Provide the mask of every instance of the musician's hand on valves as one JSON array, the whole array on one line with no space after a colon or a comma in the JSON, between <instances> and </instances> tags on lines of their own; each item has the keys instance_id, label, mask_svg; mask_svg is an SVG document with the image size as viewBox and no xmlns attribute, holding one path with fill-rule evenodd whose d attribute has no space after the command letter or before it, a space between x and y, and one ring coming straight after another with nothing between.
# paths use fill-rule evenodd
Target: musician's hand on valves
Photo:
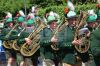
<instances>
[{"instance_id":1,"label":"musician's hand on valves","mask_svg":"<svg viewBox=\"0 0 100 66\"><path fill-rule=\"evenodd\" d=\"M51 39L51 42L55 42L55 43L59 40L55 37L57 36L53 36Z\"/></svg>"},{"instance_id":2,"label":"musician's hand on valves","mask_svg":"<svg viewBox=\"0 0 100 66\"><path fill-rule=\"evenodd\" d=\"M74 45L80 45L82 41L80 38L79 40L75 40L71 43Z\"/></svg>"},{"instance_id":3,"label":"musician's hand on valves","mask_svg":"<svg viewBox=\"0 0 100 66\"><path fill-rule=\"evenodd\" d=\"M29 45L30 45L32 41L28 38L25 38L26 43Z\"/></svg>"}]
</instances>

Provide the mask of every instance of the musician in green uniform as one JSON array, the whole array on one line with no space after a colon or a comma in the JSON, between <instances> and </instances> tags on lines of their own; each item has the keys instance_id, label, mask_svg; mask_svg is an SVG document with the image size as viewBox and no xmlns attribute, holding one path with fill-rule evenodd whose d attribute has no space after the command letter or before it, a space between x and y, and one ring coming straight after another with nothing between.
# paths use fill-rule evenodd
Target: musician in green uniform
<instances>
[{"instance_id":1,"label":"musician in green uniform","mask_svg":"<svg viewBox=\"0 0 100 66\"><path fill-rule=\"evenodd\" d=\"M66 23L65 25L59 33L58 36L58 45L59 49L63 52L59 53L61 54L63 66L71 66L75 64L75 59L76 61L75 57L74 46L73 45L81 43L79 41L75 40L74 39L74 35L75 29L74 28L76 25L77 21L77 17L75 12L74 11L70 11L66 14L65 15L68 19L67 18L68 22L68 26Z\"/></svg>"},{"instance_id":2,"label":"musician in green uniform","mask_svg":"<svg viewBox=\"0 0 100 66\"><path fill-rule=\"evenodd\" d=\"M87 28L89 31L84 34L86 35L81 34L83 35L79 35L82 36L84 37L85 35L86 39L84 39L89 41L90 34L94 29L95 31L96 23L97 15L95 14L93 10L88 10L88 16L86 20L87 22L87 27L86 25L85 30ZM85 65L88 66L86 65L90 66L92 65L90 65L92 56L91 53L90 49L88 49L87 52L82 53L78 52L77 52L79 57L80 57L82 61L82 65ZM89 47L89 42L88 45ZM83 29L84 29L84 28L83 27ZM83 40L82 39L82 41L83 41ZM84 40L84 42L85 42L85 41ZM86 50L86 49L85 48L85 50Z\"/></svg>"},{"instance_id":3,"label":"musician in green uniform","mask_svg":"<svg viewBox=\"0 0 100 66\"><path fill-rule=\"evenodd\" d=\"M27 43L29 46L31 43L30 37L29 39L28 37L32 32L34 32L34 31L36 27L34 26L36 26L35 22L33 18L30 18L30 19L26 21L26 24L25 31L23 31L18 39L17 44L20 45L24 45L22 44ZM23 65L26 63L28 65L33 66L37 66L38 62L39 51L37 51L34 55L27 57L29 56L23 56L24 58L25 63L20 64Z\"/></svg>"},{"instance_id":4,"label":"musician in green uniform","mask_svg":"<svg viewBox=\"0 0 100 66\"><path fill-rule=\"evenodd\" d=\"M40 32L41 37L40 42L40 51L41 55L44 59L45 65L54 66L52 65L57 66L55 61L59 61L55 58L57 58L55 51L51 48L51 46L53 43L53 39L52 38L54 34L55 30L55 29L57 26L57 21L55 17L51 15L50 16L49 15L47 19L48 23L47 21L47 27L43 29L44 30Z\"/></svg>"},{"instance_id":5,"label":"musician in green uniform","mask_svg":"<svg viewBox=\"0 0 100 66\"><path fill-rule=\"evenodd\" d=\"M18 66L19 65L23 63L23 59L24 57L20 54L19 49L20 51L20 45L18 44L18 40L21 36L21 34L25 29L25 21L24 23L25 19L25 16L22 10L20 10L15 17L16 19L17 24L18 22L18 26L15 28L17 32L16 38L13 43L12 47L16 53L17 61Z\"/></svg>"},{"instance_id":6,"label":"musician in green uniform","mask_svg":"<svg viewBox=\"0 0 100 66\"><path fill-rule=\"evenodd\" d=\"M99 28L95 30L91 33L90 38L90 43L91 47L90 45L91 50L94 60L94 61L96 65L97 66L99 66L100 64L100 27L97 27Z\"/></svg>"},{"instance_id":7,"label":"musician in green uniform","mask_svg":"<svg viewBox=\"0 0 100 66\"><path fill-rule=\"evenodd\" d=\"M17 32L15 31L17 30L11 29L15 27L13 27L14 25L12 15L10 12L7 12L6 20L5 25L6 23L6 27L2 30L1 34L2 32L2 37L0 37L0 39L4 42L5 40L5 42L9 41L9 42L12 40L16 39ZM8 62L7 66L11 66L15 65L16 66L16 62L15 64L16 58L16 54L12 48L11 49L11 44L13 43L10 43L10 48L5 47L6 49L7 59L8 57ZM9 32L10 32L10 33L9 34Z\"/></svg>"},{"instance_id":8,"label":"musician in green uniform","mask_svg":"<svg viewBox=\"0 0 100 66\"><path fill-rule=\"evenodd\" d=\"M99 59L100 55L100 41L99 43L100 39L100 23L99 25L100 21L100 4L97 4L97 19L98 25L96 26L96 30L92 31L90 35L90 48L93 56L94 64L91 66L99 66L100 64L100 57Z\"/></svg>"}]
</instances>

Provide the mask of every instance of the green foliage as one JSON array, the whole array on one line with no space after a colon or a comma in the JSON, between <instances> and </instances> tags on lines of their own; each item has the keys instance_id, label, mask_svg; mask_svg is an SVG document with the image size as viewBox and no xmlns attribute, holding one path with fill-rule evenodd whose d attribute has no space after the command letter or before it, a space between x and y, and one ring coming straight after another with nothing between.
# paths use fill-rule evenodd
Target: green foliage
<instances>
[{"instance_id":1,"label":"green foliage","mask_svg":"<svg viewBox=\"0 0 100 66\"><path fill-rule=\"evenodd\" d=\"M4 13L8 11L12 13L14 13L16 11L21 10L19 9L24 8L24 2L25 4L24 0L0 0L0 17L4 16ZM30 1L28 0L26 0L26 5L28 9L29 7L29 5Z\"/></svg>"},{"instance_id":2,"label":"green foliage","mask_svg":"<svg viewBox=\"0 0 100 66\"><path fill-rule=\"evenodd\" d=\"M25 5L25 2L23 1L26 1L26 5L27 9L31 7L29 6L38 5L41 7L39 13L40 16L42 17L47 9L51 9L52 11L56 12L62 17L64 14L64 9L66 6L66 1L64 0L60 0L61 3L60 3L55 0L0 0L0 17L2 20L2 17L6 14L4 13L8 11L12 13L12 14L15 13L17 11L21 10L19 9L24 9ZM95 4L94 4L88 3L90 4L86 4L80 5L76 4L75 9L76 7L76 11L78 14L80 10L87 11L89 9L95 9Z\"/></svg>"},{"instance_id":3,"label":"green foliage","mask_svg":"<svg viewBox=\"0 0 100 66\"><path fill-rule=\"evenodd\" d=\"M39 15L42 16L44 15L46 10L49 9L50 9L55 12L58 13L62 18L64 15L64 8L67 6L60 5L58 6L51 6L44 8L40 8ZM96 4L85 4L81 5L76 5L75 8L77 10L75 10L77 13L78 15L80 10L85 11L89 10L90 9L95 9L96 8Z\"/></svg>"}]
</instances>

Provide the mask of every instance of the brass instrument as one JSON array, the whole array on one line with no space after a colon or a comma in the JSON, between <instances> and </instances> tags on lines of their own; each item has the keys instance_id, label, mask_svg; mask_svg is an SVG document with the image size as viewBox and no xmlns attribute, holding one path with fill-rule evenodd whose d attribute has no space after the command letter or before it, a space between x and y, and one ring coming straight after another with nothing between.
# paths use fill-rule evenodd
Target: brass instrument
<instances>
[{"instance_id":1,"label":"brass instrument","mask_svg":"<svg viewBox=\"0 0 100 66\"><path fill-rule=\"evenodd\" d=\"M20 49L20 46L17 45L17 40L19 39L17 39L13 41L12 48L17 51L21 50ZM19 37L21 33L25 30L25 26L22 31L18 34L18 38Z\"/></svg>"},{"instance_id":2,"label":"brass instrument","mask_svg":"<svg viewBox=\"0 0 100 66\"><path fill-rule=\"evenodd\" d=\"M82 37L81 36L82 42L80 45L76 45L74 46L76 50L80 53L84 53L87 52L90 46L89 38L88 40L86 35ZM75 33L74 37L74 41L75 40L79 39L79 30L82 25L82 21L83 23L85 21L87 17L86 18L87 14L88 13L83 12L83 16L80 22L77 24Z\"/></svg>"},{"instance_id":3,"label":"brass instrument","mask_svg":"<svg viewBox=\"0 0 100 66\"><path fill-rule=\"evenodd\" d=\"M64 27L66 25L68 25L68 21L67 21L66 17L64 17L63 22L60 23L56 28L53 36L54 36L58 33L57 32L61 30L63 26ZM59 50L59 49L56 44L51 44L51 48L56 51Z\"/></svg>"},{"instance_id":4,"label":"brass instrument","mask_svg":"<svg viewBox=\"0 0 100 66\"><path fill-rule=\"evenodd\" d=\"M20 51L22 55L27 56L32 56L40 47L39 43L41 42L39 41L40 37L39 32L44 29L47 25L42 22L39 21L38 24L39 24L37 29L35 29L35 31L31 33L28 37L28 38L32 40L31 44L29 45L26 43L24 43L21 47Z\"/></svg>"},{"instance_id":5,"label":"brass instrument","mask_svg":"<svg viewBox=\"0 0 100 66\"><path fill-rule=\"evenodd\" d=\"M11 49L12 48L13 40L7 40L3 42L3 46L8 49ZM18 25L18 24L17 22L14 26L5 37L5 38L9 38L12 32Z\"/></svg>"},{"instance_id":6,"label":"brass instrument","mask_svg":"<svg viewBox=\"0 0 100 66\"><path fill-rule=\"evenodd\" d=\"M100 28L100 23L99 23L96 28L96 29Z\"/></svg>"},{"instance_id":7,"label":"brass instrument","mask_svg":"<svg viewBox=\"0 0 100 66\"><path fill-rule=\"evenodd\" d=\"M86 33L85 35L81 37L82 41L83 42L79 45L75 45L75 49L80 53L84 53L87 52L90 47L90 43L89 38L88 40Z\"/></svg>"}]
</instances>

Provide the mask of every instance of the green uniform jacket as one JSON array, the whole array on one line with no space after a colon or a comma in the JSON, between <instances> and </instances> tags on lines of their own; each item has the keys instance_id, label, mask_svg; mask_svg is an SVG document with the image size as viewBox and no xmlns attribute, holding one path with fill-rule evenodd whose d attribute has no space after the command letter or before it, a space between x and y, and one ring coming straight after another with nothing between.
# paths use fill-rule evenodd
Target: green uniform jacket
<instances>
[{"instance_id":1,"label":"green uniform jacket","mask_svg":"<svg viewBox=\"0 0 100 66\"><path fill-rule=\"evenodd\" d=\"M99 56L100 58L100 28L98 28L98 29L92 32L90 36L90 41L92 54L95 56Z\"/></svg>"},{"instance_id":2,"label":"green uniform jacket","mask_svg":"<svg viewBox=\"0 0 100 66\"><path fill-rule=\"evenodd\" d=\"M6 37L6 36L9 32L11 29L10 28L8 29L9 28L4 28L1 33L2 35L0 38L0 40L6 41L7 40L13 40L17 38L17 36L18 32L16 30L12 30L11 35L10 33L9 37Z\"/></svg>"},{"instance_id":3,"label":"green uniform jacket","mask_svg":"<svg viewBox=\"0 0 100 66\"><path fill-rule=\"evenodd\" d=\"M70 26L66 26L59 32L58 37L58 47L60 48L61 52L62 61L65 63L74 64L75 62L74 48L73 47L72 42L74 39L74 28L73 30Z\"/></svg>"},{"instance_id":4,"label":"green uniform jacket","mask_svg":"<svg viewBox=\"0 0 100 66\"><path fill-rule=\"evenodd\" d=\"M52 35L52 30L49 28L45 28L44 30L40 32L41 37L40 40L40 46L41 46L40 50L43 55L44 53L44 57L47 59L54 59L54 55L52 49L50 45L51 45L51 41L50 43Z\"/></svg>"}]
</instances>

